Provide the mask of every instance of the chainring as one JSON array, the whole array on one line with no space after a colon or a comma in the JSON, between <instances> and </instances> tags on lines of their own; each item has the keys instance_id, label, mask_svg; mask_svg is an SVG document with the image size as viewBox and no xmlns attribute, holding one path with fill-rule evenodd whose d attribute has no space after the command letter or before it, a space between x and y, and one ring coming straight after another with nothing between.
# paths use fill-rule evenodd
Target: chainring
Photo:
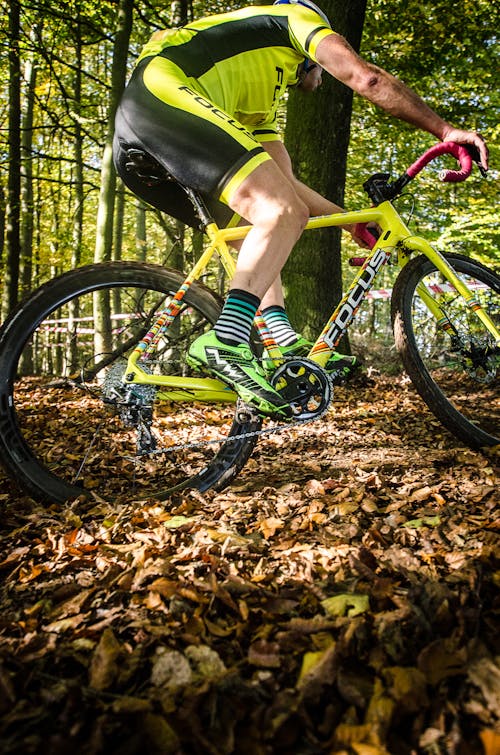
<instances>
[{"instance_id":1,"label":"chainring","mask_svg":"<svg viewBox=\"0 0 500 755\"><path fill-rule=\"evenodd\" d=\"M322 416L327 410L333 397L333 386L330 377L326 371L312 360L300 358L288 360L273 373L269 381L274 388L292 408L294 422L307 422Z\"/></svg>"}]
</instances>

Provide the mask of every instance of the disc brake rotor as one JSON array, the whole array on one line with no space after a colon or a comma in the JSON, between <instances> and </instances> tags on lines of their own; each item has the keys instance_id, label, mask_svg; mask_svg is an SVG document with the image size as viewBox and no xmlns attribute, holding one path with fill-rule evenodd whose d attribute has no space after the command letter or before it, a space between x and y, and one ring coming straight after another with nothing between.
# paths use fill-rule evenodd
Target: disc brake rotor
<instances>
[{"instance_id":1,"label":"disc brake rotor","mask_svg":"<svg viewBox=\"0 0 500 755\"><path fill-rule=\"evenodd\" d=\"M499 363L500 363L499 350L487 342L483 343L478 340L471 342L469 349L462 351L462 359L464 368L473 380L477 382L488 385L494 381L496 377Z\"/></svg>"},{"instance_id":2,"label":"disc brake rotor","mask_svg":"<svg viewBox=\"0 0 500 755\"><path fill-rule=\"evenodd\" d=\"M306 359L290 359L276 369L271 378L270 382L274 389L291 405L295 421L303 422L317 418L326 412L333 396L333 387L328 373L313 361Z\"/></svg>"}]
</instances>

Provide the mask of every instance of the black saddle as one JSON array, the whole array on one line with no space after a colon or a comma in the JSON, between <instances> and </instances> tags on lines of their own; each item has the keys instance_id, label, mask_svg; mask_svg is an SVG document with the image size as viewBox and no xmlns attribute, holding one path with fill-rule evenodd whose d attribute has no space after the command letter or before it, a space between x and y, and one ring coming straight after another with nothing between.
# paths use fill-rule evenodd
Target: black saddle
<instances>
[{"instance_id":1,"label":"black saddle","mask_svg":"<svg viewBox=\"0 0 500 755\"><path fill-rule=\"evenodd\" d=\"M127 171L137 177L141 182L150 187L156 186L167 181L175 181L174 177L152 156L143 150L136 148L129 148L126 150L127 160L124 165Z\"/></svg>"}]
</instances>

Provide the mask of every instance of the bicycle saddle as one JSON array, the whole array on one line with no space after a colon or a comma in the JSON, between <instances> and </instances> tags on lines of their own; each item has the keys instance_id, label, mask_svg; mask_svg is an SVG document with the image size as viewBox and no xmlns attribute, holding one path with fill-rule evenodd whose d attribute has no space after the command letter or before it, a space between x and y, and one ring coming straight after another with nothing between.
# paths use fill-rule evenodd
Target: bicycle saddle
<instances>
[{"instance_id":1,"label":"bicycle saddle","mask_svg":"<svg viewBox=\"0 0 500 755\"><path fill-rule=\"evenodd\" d=\"M126 150L128 160L125 164L126 170L134 175L143 183L150 187L158 185L166 181L175 181L174 177L151 155L139 148L130 148Z\"/></svg>"}]
</instances>

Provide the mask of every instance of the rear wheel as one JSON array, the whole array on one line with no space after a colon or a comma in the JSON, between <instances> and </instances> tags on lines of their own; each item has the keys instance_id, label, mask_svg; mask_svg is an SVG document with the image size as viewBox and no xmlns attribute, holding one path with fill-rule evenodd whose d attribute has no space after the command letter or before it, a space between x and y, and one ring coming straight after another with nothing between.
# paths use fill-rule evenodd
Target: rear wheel
<instances>
[{"instance_id":1,"label":"rear wheel","mask_svg":"<svg viewBox=\"0 0 500 755\"><path fill-rule=\"evenodd\" d=\"M260 420L244 406L203 404L186 401L157 401L155 387L124 386L122 381L128 353L147 332L158 313L184 280L181 273L146 263L110 263L73 270L42 286L13 313L0 332L0 457L7 471L34 496L59 501L94 493L106 499L135 490L135 495L165 497L174 489L190 486L201 490L224 487L238 473L250 455L257 438L253 436L226 441L228 435L241 436L259 429ZM221 309L218 299L202 284L194 284L186 294L181 312L161 340L156 354L145 369L158 374L189 375L183 358L191 341L214 323Z\"/></svg>"},{"instance_id":2,"label":"rear wheel","mask_svg":"<svg viewBox=\"0 0 500 755\"><path fill-rule=\"evenodd\" d=\"M500 347L476 314L447 282L427 257L420 256L411 260L403 269L397 279L392 294L392 317L396 344L408 374L419 393L436 417L457 437L473 448L500 444ZM500 277L481 264L461 255L450 254L446 257L458 275L465 281L496 326L500 328ZM442 313L447 329L443 329L419 296L417 288L421 282L425 285Z\"/></svg>"}]
</instances>

